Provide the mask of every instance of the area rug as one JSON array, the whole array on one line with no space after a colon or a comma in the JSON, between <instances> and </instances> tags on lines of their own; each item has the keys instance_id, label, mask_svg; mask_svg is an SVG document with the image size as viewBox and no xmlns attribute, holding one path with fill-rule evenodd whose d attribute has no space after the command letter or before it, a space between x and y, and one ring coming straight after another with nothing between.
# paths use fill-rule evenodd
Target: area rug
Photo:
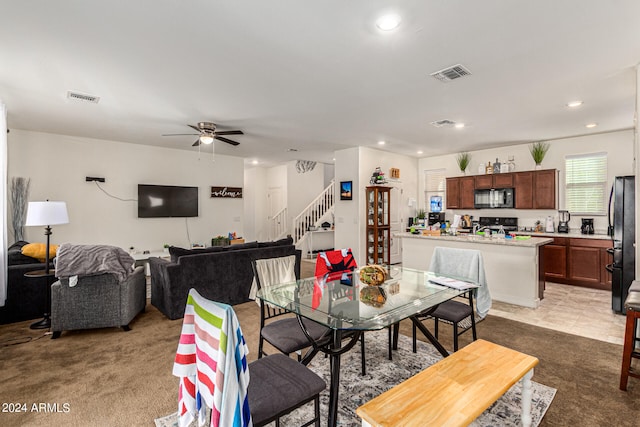
<instances>
[{"instance_id":1,"label":"area rug","mask_svg":"<svg viewBox=\"0 0 640 427\"><path fill-rule=\"evenodd\" d=\"M411 351L411 339L403 335L399 336L398 350L393 352L393 361L387 360L387 331L365 333L367 370L367 374L362 377L361 372L359 345L355 346L353 350L342 356L340 384L338 425L342 427L357 427L362 425L355 412L356 408L397 384L435 363L442 358L435 348L418 340L417 354ZM520 426L521 402L521 383L517 383L494 404L476 419L471 425L475 427L512 426ZM557 389L532 381L532 426L538 426L554 397ZM329 359L318 355L308 367L326 380L327 388L321 396L322 425L326 424L328 411ZM282 426L298 426L312 418L313 405L309 404L280 419ZM157 427L177 427L177 413L154 420Z\"/></svg>"}]
</instances>

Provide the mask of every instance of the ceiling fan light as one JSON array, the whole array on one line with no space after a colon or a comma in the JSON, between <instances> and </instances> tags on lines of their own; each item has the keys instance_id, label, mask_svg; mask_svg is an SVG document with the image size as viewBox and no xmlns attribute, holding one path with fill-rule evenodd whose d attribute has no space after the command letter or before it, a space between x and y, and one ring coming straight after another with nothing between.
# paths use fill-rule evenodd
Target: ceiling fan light
<instances>
[{"instance_id":1,"label":"ceiling fan light","mask_svg":"<svg viewBox=\"0 0 640 427\"><path fill-rule=\"evenodd\" d=\"M202 144L208 145L213 143L214 139L212 135L201 135L199 138L199 139Z\"/></svg>"}]
</instances>

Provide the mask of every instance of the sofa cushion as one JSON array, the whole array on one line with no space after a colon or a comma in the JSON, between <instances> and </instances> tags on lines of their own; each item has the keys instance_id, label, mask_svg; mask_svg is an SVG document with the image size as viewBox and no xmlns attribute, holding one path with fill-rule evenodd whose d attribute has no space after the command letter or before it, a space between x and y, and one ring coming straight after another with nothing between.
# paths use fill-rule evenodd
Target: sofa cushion
<instances>
[{"instance_id":1,"label":"sofa cushion","mask_svg":"<svg viewBox=\"0 0 640 427\"><path fill-rule=\"evenodd\" d=\"M219 252L223 250L223 247L219 247L213 246L205 248L193 249L186 249L174 246L170 246L169 251L170 257L172 262L176 263L181 256L199 254L206 253Z\"/></svg>"},{"instance_id":2,"label":"sofa cushion","mask_svg":"<svg viewBox=\"0 0 640 427\"><path fill-rule=\"evenodd\" d=\"M41 262L38 259L22 254L22 247L29 243L25 241L18 241L9 247L7 251L7 260L9 266L14 265L32 264Z\"/></svg>"},{"instance_id":3,"label":"sofa cushion","mask_svg":"<svg viewBox=\"0 0 640 427\"><path fill-rule=\"evenodd\" d=\"M23 246L21 250L22 254L29 257L34 258L43 263L46 259L46 255L47 249L45 243L30 243ZM56 256L58 245L49 245L49 258L52 259Z\"/></svg>"},{"instance_id":4,"label":"sofa cushion","mask_svg":"<svg viewBox=\"0 0 640 427\"><path fill-rule=\"evenodd\" d=\"M280 239L276 241L260 242L258 242L258 247L262 248L263 247L284 246L293 244L293 238L291 237L285 237L287 238Z\"/></svg>"},{"instance_id":5,"label":"sofa cushion","mask_svg":"<svg viewBox=\"0 0 640 427\"><path fill-rule=\"evenodd\" d=\"M253 242L249 242L241 244L236 244L227 246L223 246L222 249L224 251L229 251L247 249L259 248L258 243L259 242L255 241Z\"/></svg>"}]
</instances>

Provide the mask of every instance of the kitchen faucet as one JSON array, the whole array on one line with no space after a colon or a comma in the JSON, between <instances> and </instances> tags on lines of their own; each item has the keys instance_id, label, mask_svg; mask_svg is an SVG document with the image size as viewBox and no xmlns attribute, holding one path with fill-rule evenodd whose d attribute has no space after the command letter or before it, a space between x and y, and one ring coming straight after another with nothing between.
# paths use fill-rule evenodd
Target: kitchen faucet
<instances>
[{"instance_id":1,"label":"kitchen faucet","mask_svg":"<svg viewBox=\"0 0 640 427\"><path fill-rule=\"evenodd\" d=\"M478 223L473 225L472 234L476 235L479 232L485 229L486 229L490 228L487 226L479 227Z\"/></svg>"}]
</instances>

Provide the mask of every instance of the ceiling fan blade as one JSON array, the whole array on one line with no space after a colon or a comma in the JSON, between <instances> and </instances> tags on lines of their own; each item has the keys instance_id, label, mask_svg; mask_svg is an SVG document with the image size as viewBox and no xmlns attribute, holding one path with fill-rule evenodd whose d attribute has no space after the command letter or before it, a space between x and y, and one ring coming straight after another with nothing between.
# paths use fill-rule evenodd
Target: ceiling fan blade
<instances>
[{"instance_id":1,"label":"ceiling fan blade","mask_svg":"<svg viewBox=\"0 0 640 427\"><path fill-rule=\"evenodd\" d=\"M201 143L199 139L195 141L196 142L191 145L193 146L199 146Z\"/></svg>"},{"instance_id":2,"label":"ceiling fan blade","mask_svg":"<svg viewBox=\"0 0 640 427\"><path fill-rule=\"evenodd\" d=\"M201 131L203 130L195 126L191 125L186 125L188 126L195 130L199 132L203 132Z\"/></svg>"},{"instance_id":3,"label":"ceiling fan blade","mask_svg":"<svg viewBox=\"0 0 640 427\"><path fill-rule=\"evenodd\" d=\"M214 138L232 145L236 146L240 144L240 143L223 137L216 135L215 134Z\"/></svg>"},{"instance_id":4,"label":"ceiling fan blade","mask_svg":"<svg viewBox=\"0 0 640 427\"><path fill-rule=\"evenodd\" d=\"M199 134L162 134L162 136L179 136L192 135L190 136L197 135L201 135Z\"/></svg>"},{"instance_id":5,"label":"ceiling fan blade","mask_svg":"<svg viewBox=\"0 0 640 427\"><path fill-rule=\"evenodd\" d=\"M240 130L231 130L229 131L216 131L215 134L218 135L244 135L244 133Z\"/></svg>"}]
</instances>

